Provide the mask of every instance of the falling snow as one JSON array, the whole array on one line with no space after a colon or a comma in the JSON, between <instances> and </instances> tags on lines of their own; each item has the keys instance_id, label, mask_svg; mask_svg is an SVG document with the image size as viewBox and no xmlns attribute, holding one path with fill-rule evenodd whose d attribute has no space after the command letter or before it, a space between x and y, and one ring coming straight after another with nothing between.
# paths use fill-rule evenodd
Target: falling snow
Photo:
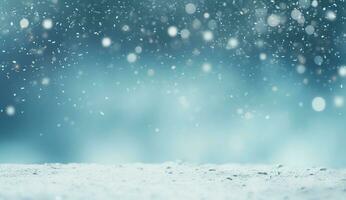
<instances>
[{"instance_id":1,"label":"falling snow","mask_svg":"<svg viewBox=\"0 0 346 200\"><path fill-rule=\"evenodd\" d=\"M298 154L307 159L301 159L297 162L325 163L346 166L346 157L334 159L334 155L345 155L345 134L346 58L345 5L344 0L248 1L205 0L185 1L80 1L47 0L37 1L21 1L3 0L0 7L0 138L3 142L0 146L0 161L10 162L17 155L19 161L75 161L158 161L181 158L193 161L275 162L283 158L291 164ZM285 148L298 145L301 149ZM327 150L319 148L323 144Z\"/></svg>"}]
</instances>

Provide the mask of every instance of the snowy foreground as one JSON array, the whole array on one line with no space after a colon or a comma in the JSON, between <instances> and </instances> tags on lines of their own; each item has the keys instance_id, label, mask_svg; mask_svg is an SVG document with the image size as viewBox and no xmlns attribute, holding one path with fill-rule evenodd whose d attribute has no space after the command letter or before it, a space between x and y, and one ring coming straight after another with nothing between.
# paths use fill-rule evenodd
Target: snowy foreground
<instances>
[{"instance_id":1,"label":"snowy foreground","mask_svg":"<svg viewBox=\"0 0 346 200\"><path fill-rule=\"evenodd\" d=\"M0 165L0 199L110 199L131 199L135 200L142 199L219 199L304 199L346 199L346 170L335 170L323 168L289 168L285 166L229 165L196 165L172 163L162 164L136 164L114 165L82 164L9 165Z\"/></svg>"}]
</instances>

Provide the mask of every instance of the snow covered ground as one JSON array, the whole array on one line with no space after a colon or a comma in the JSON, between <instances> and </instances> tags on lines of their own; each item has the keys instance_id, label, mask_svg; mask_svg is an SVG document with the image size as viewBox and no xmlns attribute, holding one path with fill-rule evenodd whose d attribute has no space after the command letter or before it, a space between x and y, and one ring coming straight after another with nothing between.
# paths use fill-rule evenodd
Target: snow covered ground
<instances>
[{"instance_id":1,"label":"snow covered ground","mask_svg":"<svg viewBox=\"0 0 346 200\"><path fill-rule=\"evenodd\" d=\"M197 199L288 199L346 199L346 170L337 170L322 168L291 168L284 166L246 165L203 165L183 164L170 162L161 164L135 164L113 165L85 164L56 164L34 165L18 165L6 164L0 165L0 199L90 199L186 199L190 200Z\"/></svg>"}]
</instances>

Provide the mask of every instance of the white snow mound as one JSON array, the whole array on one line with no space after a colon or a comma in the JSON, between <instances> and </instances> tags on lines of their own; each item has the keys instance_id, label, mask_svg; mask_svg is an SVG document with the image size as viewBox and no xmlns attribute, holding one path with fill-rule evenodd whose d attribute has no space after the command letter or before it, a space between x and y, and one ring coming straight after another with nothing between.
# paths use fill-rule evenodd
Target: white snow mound
<instances>
[{"instance_id":1,"label":"white snow mound","mask_svg":"<svg viewBox=\"0 0 346 200\"><path fill-rule=\"evenodd\" d=\"M85 164L55 164L33 165L22 165L4 164L0 165L0 199L52 199L56 200L69 199L126 199L136 200L155 199L182 199L191 200L209 199L213 200L224 199L261 199L265 200L276 199L333 199L342 200L346 199L346 170L340 169L336 170L323 168L291 168L284 166L247 165L204 165L182 164L170 162L161 164L135 164L113 165Z\"/></svg>"}]
</instances>

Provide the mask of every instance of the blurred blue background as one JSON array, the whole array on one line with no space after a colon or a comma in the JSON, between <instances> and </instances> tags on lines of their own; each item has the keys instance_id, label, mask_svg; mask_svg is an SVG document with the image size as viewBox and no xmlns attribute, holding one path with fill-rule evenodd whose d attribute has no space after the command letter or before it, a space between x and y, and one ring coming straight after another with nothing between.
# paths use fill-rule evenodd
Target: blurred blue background
<instances>
[{"instance_id":1,"label":"blurred blue background","mask_svg":"<svg viewBox=\"0 0 346 200\"><path fill-rule=\"evenodd\" d=\"M131 162L161 162L171 160L204 163L224 163L228 162L249 163L280 163L292 165L320 165L338 167L346 167L346 120L344 103L346 74L345 50L346 46L345 2L336 0L263 1L201 0L161 1L155 0L133 1L82 0L78 1L58 0L0 0L0 163L82 162L116 163Z\"/></svg>"}]
</instances>

